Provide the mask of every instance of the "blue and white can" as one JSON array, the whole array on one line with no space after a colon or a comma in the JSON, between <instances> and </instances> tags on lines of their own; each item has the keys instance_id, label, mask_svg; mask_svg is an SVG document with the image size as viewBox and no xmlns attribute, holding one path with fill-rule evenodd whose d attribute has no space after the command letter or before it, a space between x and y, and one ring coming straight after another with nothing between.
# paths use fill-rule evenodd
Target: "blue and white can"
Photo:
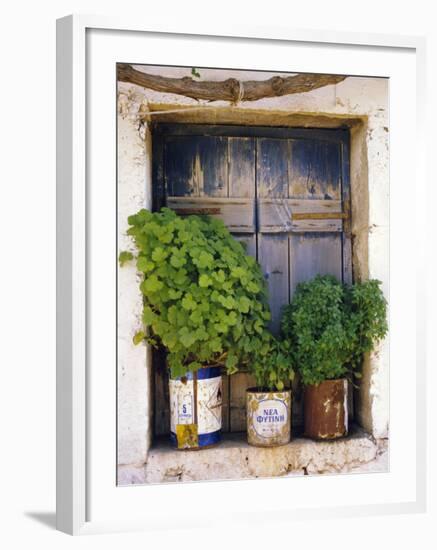
<instances>
[{"instance_id":1,"label":"blue and white can","mask_svg":"<svg viewBox=\"0 0 437 550\"><path fill-rule=\"evenodd\" d=\"M218 443L221 438L222 416L222 379L220 367L205 367L194 373L188 373L184 378L169 379L171 441L179 449L201 449Z\"/></svg>"}]
</instances>

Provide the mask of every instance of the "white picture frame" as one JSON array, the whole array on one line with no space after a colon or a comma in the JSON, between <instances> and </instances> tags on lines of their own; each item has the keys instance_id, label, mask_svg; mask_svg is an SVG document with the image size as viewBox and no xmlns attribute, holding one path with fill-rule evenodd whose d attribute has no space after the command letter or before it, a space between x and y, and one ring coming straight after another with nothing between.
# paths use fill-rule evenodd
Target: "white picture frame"
<instances>
[{"instance_id":1,"label":"white picture frame","mask_svg":"<svg viewBox=\"0 0 437 550\"><path fill-rule=\"evenodd\" d=\"M96 168L86 129L93 106L87 71L91 36L94 31L111 43L102 70L113 65L113 51L120 47L121 62L135 49L125 41L121 49L121 36L128 37L138 46L141 37L165 40L206 41L216 39L246 46L256 43L258 48L273 48L277 45L301 46L311 44L318 48L331 48L332 65L323 71L350 74L346 59L360 48L364 59L376 51L414 56L414 79L417 95L398 92L397 100L400 104L391 109L392 116L402 108L414 109L414 116L409 118L408 132L413 132L415 185L407 202L391 202L391 221L399 230L398 215L402 217L402 209L416 197L424 196L423 129L424 118L422 93L425 76L425 39L420 37L322 32L308 30L256 28L180 28L115 18L74 15L57 21L57 356L57 528L72 535L113 530L142 529L207 525L210 520L197 505L205 494L205 483L173 487L165 486L118 488L111 484L111 463L115 480L115 455L109 455L113 443L111 431L115 432L115 418L111 403L115 396L112 385L90 359L95 341L103 341L89 318L91 309L95 312L91 290L93 275L90 271L90 231L94 231L93 221L112 203L104 200L98 215L90 182ZM403 449L410 458L405 464L405 493L396 492L396 468L377 480L383 494L379 500L356 496L361 489L354 476L313 478L307 488L313 500L316 494L320 505L280 499L272 505L260 504L266 521L292 514L295 519L350 515L425 512L427 479L425 456L426 440L424 297L420 281L425 269L423 247L418 236L425 223L410 205L411 233L406 242L414 248L413 254L417 268L415 292L408 301L409 315L399 319L392 342L402 343L407 332L414 330L413 346L407 350L391 348L391 358L414 357L416 369L414 402L417 408L412 424L414 433L405 447L400 438L398 447L395 439L392 458ZM254 511L250 506L260 491L266 493L284 480L214 482L217 511L224 498L235 502L241 509L240 520L246 521ZM179 498L188 499L192 514L179 514L174 506L166 506L165 519L159 511L177 490ZM395 294L412 272L406 271L391 282L391 295ZM339 487L340 499L336 502L326 501L328 490L334 484ZM391 399L391 416L402 416L402 400ZM392 177L397 176L400 185L404 185L403 166L391 164ZM386 75L383 69L360 73L375 76L391 76L388 66ZM407 130L393 124L392 143L400 138L399 132ZM344 55L344 71L338 70L342 62L334 48L341 48ZM107 459L91 450L97 440ZM399 156L392 156L391 162L401 162L402 145L399 140ZM101 127L99 131L109 133L109 140L114 137L112 123L108 123L109 132ZM311 480L294 479L296 489ZM393 79L393 87L403 86L400 76ZM168 50L161 58L164 65L171 56ZM95 476L97 459L103 475ZM304 70L295 65L281 70ZM366 485L371 485L372 474L368 474ZM102 177L112 177L114 172L102 173ZM110 95L101 102L110 105ZM152 497L155 506L146 508ZM400 75L399 66L392 74ZM93 48L102 48L94 41Z\"/></svg>"}]
</instances>

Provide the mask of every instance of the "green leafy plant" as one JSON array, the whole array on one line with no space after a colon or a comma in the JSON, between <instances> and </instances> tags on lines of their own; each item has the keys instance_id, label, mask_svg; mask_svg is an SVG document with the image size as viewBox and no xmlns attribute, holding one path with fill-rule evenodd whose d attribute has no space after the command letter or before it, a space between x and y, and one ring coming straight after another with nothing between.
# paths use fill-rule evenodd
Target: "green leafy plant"
<instances>
[{"instance_id":1,"label":"green leafy plant","mask_svg":"<svg viewBox=\"0 0 437 550\"><path fill-rule=\"evenodd\" d=\"M364 352L372 351L375 344L387 334L386 309L386 301L380 288L381 282L374 280L348 285L342 285L333 276L316 276L313 280L298 284L292 303L284 308L281 326L284 336L289 339L293 347L295 364L304 384L317 384L325 380L341 378L353 372L358 378Z\"/></svg>"},{"instance_id":2,"label":"green leafy plant","mask_svg":"<svg viewBox=\"0 0 437 550\"><path fill-rule=\"evenodd\" d=\"M344 363L344 349L346 341L346 336L343 324L343 287L334 277L316 277L313 281L302 283L298 285L291 304L284 308L281 323L283 334L293 343L296 366L302 378L304 384L315 384L327 379L341 378L347 372Z\"/></svg>"},{"instance_id":3,"label":"green leafy plant","mask_svg":"<svg viewBox=\"0 0 437 550\"><path fill-rule=\"evenodd\" d=\"M288 340L279 340L266 331L262 336L263 345L252 358L249 364L249 372L254 375L257 387L261 391L281 391L285 388L289 387L291 382L294 378L294 374L291 349L291 342Z\"/></svg>"},{"instance_id":4,"label":"green leafy plant","mask_svg":"<svg viewBox=\"0 0 437 550\"><path fill-rule=\"evenodd\" d=\"M144 297L143 323L146 328L135 335L134 342L139 343L145 339L154 346L162 345L168 350L167 360L173 376L178 377L208 365L224 365L229 374L236 372L240 363L248 360L249 355L260 349L264 343L260 338L270 317L266 296L265 282L259 266L254 259L246 254L242 245L232 237L222 221L206 216L195 216L179 217L170 209L164 208L155 214L143 209L128 218L129 225L128 234L132 236L137 249L136 264L138 271L145 275L139 286ZM122 252L119 257L120 265L127 260L126 252Z\"/></svg>"},{"instance_id":5,"label":"green leafy plant","mask_svg":"<svg viewBox=\"0 0 437 550\"><path fill-rule=\"evenodd\" d=\"M344 290L345 323L346 331L348 335L349 349L346 361L354 371L355 376L360 377L358 370L361 366L363 354L367 353L372 351L376 343L384 338L388 332L387 315L387 303L380 288L381 282L377 280L370 280L352 285L345 285Z\"/></svg>"}]
</instances>

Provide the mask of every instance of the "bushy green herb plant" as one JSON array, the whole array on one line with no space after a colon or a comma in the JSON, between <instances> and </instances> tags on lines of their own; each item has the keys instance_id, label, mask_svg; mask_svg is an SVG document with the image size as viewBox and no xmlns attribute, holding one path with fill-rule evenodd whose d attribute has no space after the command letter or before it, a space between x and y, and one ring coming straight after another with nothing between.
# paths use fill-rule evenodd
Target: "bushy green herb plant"
<instances>
[{"instance_id":1,"label":"bushy green herb plant","mask_svg":"<svg viewBox=\"0 0 437 550\"><path fill-rule=\"evenodd\" d=\"M359 378L363 354L372 350L375 344L387 334L386 309L386 301L380 288L380 281L372 280L352 285L343 285L331 276L317 276L312 280L298 285L291 304L283 309L282 330L285 338L289 339L293 347L295 364L304 384L317 384L325 380L341 378L353 373Z\"/></svg>"},{"instance_id":2,"label":"bushy green herb plant","mask_svg":"<svg viewBox=\"0 0 437 550\"><path fill-rule=\"evenodd\" d=\"M281 391L289 386L294 377L292 358L291 342L288 340L279 340L266 331L262 337L263 345L253 357L249 365L249 372L255 376L256 385L259 390L270 391Z\"/></svg>"},{"instance_id":3,"label":"bushy green herb plant","mask_svg":"<svg viewBox=\"0 0 437 550\"><path fill-rule=\"evenodd\" d=\"M153 345L163 345L168 351L167 360L173 376L178 377L208 365L224 365L229 374L236 372L240 363L248 360L249 355L261 349L263 345L262 335L270 316L267 302L264 278L256 260L246 254L242 245L234 239L222 222L207 216L195 216L179 217L170 209L164 208L155 214L143 209L128 218L129 225L128 234L132 236L137 249L136 268L145 275L139 287L144 297L143 323L146 328L135 335L134 340L137 344L145 339ZM129 253L122 252L119 258L120 264L130 260Z\"/></svg>"},{"instance_id":4,"label":"bushy green herb plant","mask_svg":"<svg viewBox=\"0 0 437 550\"><path fill-rule=\"evenodd\" d=\"M384 338L388 332L387 315L387 303L380 288L381 282L377 280L370 280L352 285L345 285L344 290L345 323L346 331L348 335L349 347L346 363L353 368L356 376L360 377L358 370L361 366L363 354L372 351L376 343Z\"/></svg>"},{"instance_id":5,"label":"bushy green herb plant","mask_svg":"<svg viewBox=\"0 0 437 550\"><path fill-rule=\"evenodd\" d=\"M344 348L346 344L346 336L343 324L343 289L341 284L333 277L324 276L298 285L291 304L284 308L281 323L284 336L291 341L294 349L295 363L304 384L315 384L327 379L341 378L346 372L346 367L344 363Z\"/></svg>"}]
</instances>

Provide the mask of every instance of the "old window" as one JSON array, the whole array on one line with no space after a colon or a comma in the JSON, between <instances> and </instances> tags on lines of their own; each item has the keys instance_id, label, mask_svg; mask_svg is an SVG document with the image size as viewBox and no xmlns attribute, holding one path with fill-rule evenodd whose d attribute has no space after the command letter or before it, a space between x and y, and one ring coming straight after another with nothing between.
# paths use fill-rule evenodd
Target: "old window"
<instances>
[{"instance_id":1,"label":"old window","mask_svg":"<svg viewBox=\"0 0 437 550\"><path fill-rule=\"evenodd\" d=\"M238 240L245 242L248 253L258 258L268 283L272 316L271 329L278 332L281 307L290 301L297 284L318 274L332 274L346 282L352 279L351 243L350 238L349 133L347 129L305 129L183 124L156 124L153 130L153 170L154 210L166 205L181 213L207 213L221 218ZM241 372L224 380L223 413L223 432L240 432L246 429L245 390L254 383L249 373ZM169 433L168 379L161 356L157 353L154 357L154 431L157 436ZM298 435L302 424L302 396L299 381L294 383L293 432Z\"/></svg>"}]
</instances>

